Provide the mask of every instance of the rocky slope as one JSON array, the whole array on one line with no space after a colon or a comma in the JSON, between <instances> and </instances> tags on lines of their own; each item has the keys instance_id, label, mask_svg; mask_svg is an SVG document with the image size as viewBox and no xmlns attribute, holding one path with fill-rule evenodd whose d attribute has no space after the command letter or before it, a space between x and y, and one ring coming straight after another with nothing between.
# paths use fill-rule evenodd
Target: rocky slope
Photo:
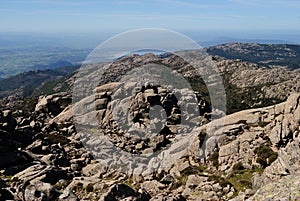
<instances>
[{"instance_id":1,"label":"rocky slope","mask_svg":"<svg viewBox=\"0 0 300 201\"><path fill-rule=\"evenodd\" d=\"M119 200L123 199L140 200L227 200L236 196L235 200L260 200L268 198L277 199L299 199L299 158L300 94L292 94L287 101L280 104L268 107L243 111L229 115L194 129L191 134L177 141L170 147L160 153L161 161L150 161L142 172L135 169L132 173L119 171L94 159L93 155L89 154L72 124L72 114L69 107L64 104L69 97L65 94L56 94L40 98L33 113L28 118L22 117L22 111L2 111L0 116L1 136L1 199L28 200L80 200L84 199L95 200ZM140 147L137 141L135 150L147 150L150 145ZM152 166L159 167L156 171L151 171Z\"/></svg>"},{"instance_id":2,"label":"rocky slope","mask_svg":"<svg viewBox=\"0 0 300 201\"><path fill-rule=\"evenodd\" d=\"M289 70L282 68L274 68L270 69L261 67L256 64L250 63L240 60L225 60L218 57L216 64L223 75L225 88L227 97L227 105L228 113L236 112L245 109L249 109L249 108L266 106L285 101L290 94L296 92L300 92L300 84L299 80L300 72L299 70Z\"/></svg>"},{"instance_id":3,"label":"rocky slope","mask_svg":"<svg viewBox=\"0 0 300 201\"><path fill-rule=\"evenodd\" d=\"M150 200L154 201L207 200L267 200L300 199L299 178L300 149L299 144L300 113L299 72L282 69L268 69L240 60L226 60L219 58L213 58L223 78L227 95L227 101L232 104L230 114L226 116L222 112L210 107L210 99L206 96L207 89L197 73L184 61L177 56L145 54L141 56L136 55L122 58L109 66L98 83L87 82L85 86L93 87L93 93L83 99L79 98L74 101L74 94L63 92L40 96L37 100L21 101L19 106L10 107L10 102L5 102L0 112L0 200ZM184 87L176 91L167 86L146 82L142 85L124 78L128 72L141 65L149 67L163 64L172 68L172 72L176 71L189 81L192 88ZM65 79L67 89L74 84L75 76ZM92 73L87 75L90 81L98 74ZM182 102L194 103L183 109ZM76 88L84 93L84 86ZM89 65L91 69L99 66ZM253 108L240 111L244 108Z\"/></svg>"}]
</instances>

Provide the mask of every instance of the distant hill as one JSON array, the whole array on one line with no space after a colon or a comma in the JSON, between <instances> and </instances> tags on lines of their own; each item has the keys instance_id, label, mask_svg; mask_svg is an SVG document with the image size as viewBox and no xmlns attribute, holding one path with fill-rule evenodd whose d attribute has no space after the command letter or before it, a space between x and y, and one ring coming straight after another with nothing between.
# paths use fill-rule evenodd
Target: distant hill
<instances>
[{"instance_id":1,"label":"distant hill","mask_svg":"<svg viewBox=\"0 0 300 201\"><path fill-rule=\"evenodd\" d=\"M34 65L33 68L34 70L35 68L40 70L49 69L53 69L64 66L73 66L73 64L71 62L63 60L58 60L60 61L55 62L45 65Z\"/></svg>"},{"instance_id":2,"label":"distant hill","mask_svg":"<svg viewBox=\"0 0 300 201\"><path fill-rule=\"evenodd\" d=\"M15 92L23 96L30 96L34 91L37 88L43 83L45 82L57 80L61 78L65 77L73 72L80 67L78 66L67 66L65 67L60 67L53 70L54 69L38 70L25 72L11 77L0 80L0 97L3 97L11 94Z\"/></svg>"},{"instance_id":3,"label":"distant hill","mask_svg":"<svg viewBox=\"0 0 300 201\"><path fill-rule=\"evenodd\" d=\"M269 44L247 43L230 43L228 44L219 45L207 48L207 52L212 55L219 56L223 57L227 59L239 59L253 63L266 67L270 68L275 67L285 67L291 69L296 69L300 68L300 45L282 44Z\"/></svg>"}]
</instances>

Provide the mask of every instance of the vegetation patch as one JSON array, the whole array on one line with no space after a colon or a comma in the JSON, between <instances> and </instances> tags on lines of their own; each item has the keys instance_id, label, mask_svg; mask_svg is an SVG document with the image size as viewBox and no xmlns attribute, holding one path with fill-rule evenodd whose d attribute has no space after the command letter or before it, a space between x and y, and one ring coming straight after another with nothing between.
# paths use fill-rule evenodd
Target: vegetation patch
<instances>
[{"instance_id":1,"label":"vegetation patch","mask_svg":"<svg viewBox=\"0 0 300 201\"><path fill-rule=\"evenodd\" d=\"M176 182L172 184L170 190L173 190L185 185L189 175L203 175L203 173L206 169L207 168L203 165L198 165L200 166L191 166L186 169L185 170L181 172L181 176L177 177L176 178L175 180Z\"/></svg>"},{"instance_id":2,"label":"vegetation patch","mask_svg":"<svg viewBox=\"0 0 300 201\"><path fill-rule=\"evenodd\" d=\"M220 184L220 186L224 188L228 186L226 185L228 185L232 186L230 182L226 179L220 176L220 175L213 174L209 176L208 179L210 181L214 181Z\"/></svg>"},{"instance_id":3,"label":"vegetation patch","mask_svg":"<svg viewBox=\"0 0 300 201\"><path fill-rule=\"evenodd\" d=\"M266 168L268 166L277 159L278 155L278 153L274 152L271 148L265 145L261 145L261 146L256 148L254 151L254 153L258 156L256 160L256 162L257 162L262 165L263 168Z\"/></svg>"},{"instance_id":4,"label":"vegetation patch","mask_svg":"<svg viewBox=\"0 0 300 201\"><path fill-rule=\"evenodd\" d=\"M245 169L243 170L235 171L235 172L228 180L234 187L237 191L242 191L248 188L252 188L252 181L253 173L256 171L254 170Z\"/></svg>"},{"instance_id":5,"label":"vegetation patch","mask_svg":"<svg viewBox=\"0 0 300 201\"><path fill-rule=\"evenodd\" d=\"M263 169L259 168L249 169L244 169L244 167L240 164L242 163L238 163L233 167L233 171L229 178L226 179L234 188L236 191L233 196L233 197L237 196L240 191L244 191L246 189L251 189L252 187L252 178L254 174L255 173L257 172L261 174L263 173Z\"/></svg>"},{"instance_id":6,"label":"vegetation patch","mask_svg":"<svg viewBox=\"0 0 300 201\"><path fill-rule=\"evenodd\" d=\"M230 114L251 108L255 108L264 107L279 103L283 101L277 98L266 98L264 94L262 94L261 88L264 86L260 86L260 85L242 89L230 83L230 75L229 74L223 76L225 90L226 94L227 108L226 114ZM262 97L259 96L262 95Z\"/></svg>"}]
</instances>

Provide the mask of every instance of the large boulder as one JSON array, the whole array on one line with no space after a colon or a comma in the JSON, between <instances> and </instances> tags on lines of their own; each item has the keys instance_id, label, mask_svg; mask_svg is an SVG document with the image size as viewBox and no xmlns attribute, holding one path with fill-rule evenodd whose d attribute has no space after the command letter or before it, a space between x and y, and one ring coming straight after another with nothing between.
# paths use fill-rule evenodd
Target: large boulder
<instances>
[{"instance_id":1,"label":"large boulder","mask_svg":"<svg viewBox=\"0 0 300 201\"><path fill-rule=\"evenodd\" d=\"M38 201L51 200L55 200L58 198L59 194L51 184L42 182L39 181L39 182L32 183L26 187L24 194L24 200L27 201Z\"/></svg>"},{"instance_id":2,"label":"large boulder","mask_svg":"<svg viewBox=\"0 0 300 201\"><path fill-rule=\"evenodd\" d=\"M254 195L254 196L248 199L249 201L272 200L300 200L300 187L299 189L300 183L300 175L298 174L296 175L288 176L284 177L276 182L273 182L266 185L259 189Z\"/></svg>"},{"instance_id":3,"label":"large boulder","mask_svg":"<svg viewBox=\"0 0 300 201\"><path fill-rule=\"evenodd\" d=\"M54 116L58 115L64 108L66 104L70 103L71 97L67 93L63 92L59 93L45 96L40 96L35 108L35 112L40 112L50 114Z\"/></svg>"},{"instance_id":4,"label":"large boulder","mask_svg":"<svg viewBox=\"0 0 300 201\"><path fill-rule=\"evenodd\" d=\"M17 123L16 119L12 116L12 112L10 110L6 110L2 111L0 109L0 129L1 129L9 131L13 131L17 125Z\"/></svg>"}]
</instances>

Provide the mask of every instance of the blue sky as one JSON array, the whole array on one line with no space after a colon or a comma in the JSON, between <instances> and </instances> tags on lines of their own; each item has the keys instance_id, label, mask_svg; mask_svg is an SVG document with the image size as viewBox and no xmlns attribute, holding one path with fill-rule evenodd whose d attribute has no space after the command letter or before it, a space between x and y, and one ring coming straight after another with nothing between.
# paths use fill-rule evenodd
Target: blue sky
<instances>
[{"instance_id":1,"label":"blue sky","mask_svg":"<svg viewBox=\"0 0 300 201\"><path fill-rule=\"evenodd\" d=\"M123 31L133 29L149 27L164 28L180 31L218 30L265 31L279 30L283 31L291 31L300 30L300 0L222 0L203 1L187 0L125 0L124 1L118 0L51 0L0 0L0 32L88 32L111 31Z\"/></svg>"},{"instance_id":2,"label":"blue sky","mask_svg":"<svg viewBox=\"0 0 300 201\"><path fill-rule=\"evenodd\" d=\"M63 35L61 33L74 34L83 34L86 39L87 34L94 34L91 40L94 43L96 37L100 41L119 33L125 31L142 28L162 28L169 29L183 33L198 41L207 41L223 37L258 39L277 39L300 43L300 0L213 0L209 1L183 0L0 0L0 32L32 32ZM73 40L80 42L77 37ZM87 44L86 40L82 43Z\"/></svg>"}]
</instances>

